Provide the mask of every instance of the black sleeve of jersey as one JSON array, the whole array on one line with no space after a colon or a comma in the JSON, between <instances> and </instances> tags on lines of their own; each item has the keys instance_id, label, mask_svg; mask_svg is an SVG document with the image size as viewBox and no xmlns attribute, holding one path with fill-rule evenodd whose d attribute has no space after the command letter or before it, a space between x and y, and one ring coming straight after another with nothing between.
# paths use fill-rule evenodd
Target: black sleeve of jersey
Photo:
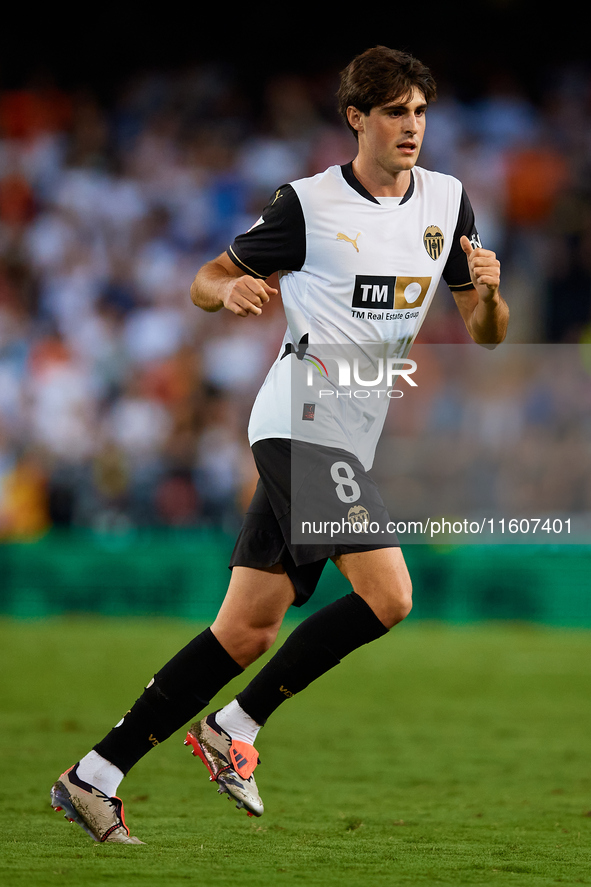
<instances>
[{"instance_id":1,"label":"black sleeve of jersey","mask_svg":"<svg viewBox=\"0 0 591 887\"><path fill-rule=\"evenodd\" d=\"M465 235L470 239L474 248L482 246L475 225L474 213L466 192L463 188L457 224L455 229L450 253L442 275L451 291L468 289L473 287L470 277L467 258L460 244L461 237Z\"/></svg>"},{"instance_id":2,"label":"black sleeve of jersey","mask_svg":"<svg viewBox=\"0 0 591 887\"><path fill-rule=\"evenodd\" d=\"M226 252L232 261L246 273L255 277L264 279L277 271L293 271L300 270L305 261L306 249L305 224L303 212L298 196L292 186L287 184L277 190L265 208L259 220L246 232L237 236Z\"/></svg>"}]
</instances>

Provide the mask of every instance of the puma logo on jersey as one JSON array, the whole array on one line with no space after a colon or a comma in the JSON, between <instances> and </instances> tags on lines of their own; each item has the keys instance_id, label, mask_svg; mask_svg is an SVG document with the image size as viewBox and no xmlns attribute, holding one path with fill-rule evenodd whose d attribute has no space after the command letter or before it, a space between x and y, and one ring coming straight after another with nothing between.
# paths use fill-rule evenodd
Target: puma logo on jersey
<instances>
[{"instance_id":1,"label":"puma logo on jersey","mask_svg":"<svg viewBox=\"0 0 591 887\"><path fill-rule=\"evenodd\" d=\"M352 244L358 254L359 250L357 243L360 233L358 233L356 239L349 238L346 234L338 233L337 236L337 240L345 241Z\"/></svg>"}]
</instances>

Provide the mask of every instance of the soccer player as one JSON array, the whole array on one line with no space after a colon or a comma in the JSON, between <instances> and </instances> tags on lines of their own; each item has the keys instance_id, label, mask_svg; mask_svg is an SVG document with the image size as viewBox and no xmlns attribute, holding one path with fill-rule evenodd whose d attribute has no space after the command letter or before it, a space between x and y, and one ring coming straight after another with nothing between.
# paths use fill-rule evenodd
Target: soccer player
<instances>
[{"instance_id":1,"label":"soccer player","mask_svg":"<svg viewBox=\"0 0 591 887\"><path fill-rule=\"evenodd\" d=\"M387 409L387 397L360 400L346 395L346 380L334 376L331 348L339 348L342 361L375 369L385 360L405 360L442 276L448 284L470 335L477 344L498 344L505 338L509 310L499 292L500 266L495 254L481 246L468 197L458 179L417 167L429 103L437 97L433 76L422 63L407 54L378 45L355 58L342 73L338 97L340 111L358 143L354 161L279 187L255 225L236 239L226 252L201 267L190 289L193 302L204 311L228 310L241 317L260 316L270 299L282 297L288 323L284 341L254 404L248 433L260 479L231 558L231 578L225 599L213 623L159 670L122 720L52 787L52 803L99 841L142 843L129 834L117 794L119 783L141 757L205 709L214 695L272 646L288 607L303 605L313 592L329 557L351 584L350 593L303 620L234 701L190 726L185 743L204 761L220 793L226 792L251 815L260 816L264 809L253 774L259 758L254 745L259 730L276 708L361 646L378 639L406 617L411 608L411 582L397 538L328 537L317 540L295 539L293 515L309 506L332 518L363 514L387 516L380 495L368 473ZM266 282L274 272L279 272L280 293ZM315 370L323 389L308 384Z\"/></svg>"}]
</instances>

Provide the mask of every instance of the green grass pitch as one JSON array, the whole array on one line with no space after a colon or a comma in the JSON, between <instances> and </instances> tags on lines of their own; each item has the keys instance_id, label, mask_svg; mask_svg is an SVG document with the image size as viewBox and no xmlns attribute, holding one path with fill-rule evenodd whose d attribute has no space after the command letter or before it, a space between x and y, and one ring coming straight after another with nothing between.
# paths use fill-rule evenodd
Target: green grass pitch
<instances>
[{"instance_id":1,"label":"green grass pitch","mask_svg":"<svg viewBox=\"0 0 591 887\"><path fill-rule=\"evenodd\" d=\"M171 887L183 884L345 887L392 885L514 885L591 884L591 633L505 624L456 627L412 621L412 617L388 636L356 652L301 695L285 702L261 732L257 744L262 762L256 776L267 810L261 819L249 818L214 790L201 763L184 747L182 730L142 760L120 787L129 827L147 846L96 845L49 806L49 788L60 772L79 758L126 711L156 669L202 627L184 622L77 618L34 622L0 621L0 657L2 661L0 757L2 772L0 882L4 885L101 885ZM243 678L224 690L214 702L223 705L244 682Z\"/></svg>"}]
</instances>

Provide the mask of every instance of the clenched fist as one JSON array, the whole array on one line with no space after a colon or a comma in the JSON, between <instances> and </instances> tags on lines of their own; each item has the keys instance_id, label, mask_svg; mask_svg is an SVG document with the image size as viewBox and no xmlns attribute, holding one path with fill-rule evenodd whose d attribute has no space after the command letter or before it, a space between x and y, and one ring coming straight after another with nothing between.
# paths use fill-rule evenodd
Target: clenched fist
<instances>
[{"instance_id":1,"label":"clenched fist","mask_svg":"<svg viewBox=\"0 0 591 887\"><path fill-rule=\"evenodd\" d=\"M474 249L467 236L461 236L460 245L467 256L470 275L472 283L478 293L481 300L487 302L493 299L498 292L500 281L500 264L494 252L480 247Z\"/></svg>"},{"instance_id":2,"label":"clenched fist","mask_svg":"<svg viewBox=\"0 0 591 887\"><path fill-rule=\"evenodd\" d=\"M269 301L270 296L277 295L277 290L268 285L265 281L248 276L242 276L227 282L222 300L225 308L240 316L248 316L248 314L260 315L264 304Z\"/></svg>"}]
</instances>

